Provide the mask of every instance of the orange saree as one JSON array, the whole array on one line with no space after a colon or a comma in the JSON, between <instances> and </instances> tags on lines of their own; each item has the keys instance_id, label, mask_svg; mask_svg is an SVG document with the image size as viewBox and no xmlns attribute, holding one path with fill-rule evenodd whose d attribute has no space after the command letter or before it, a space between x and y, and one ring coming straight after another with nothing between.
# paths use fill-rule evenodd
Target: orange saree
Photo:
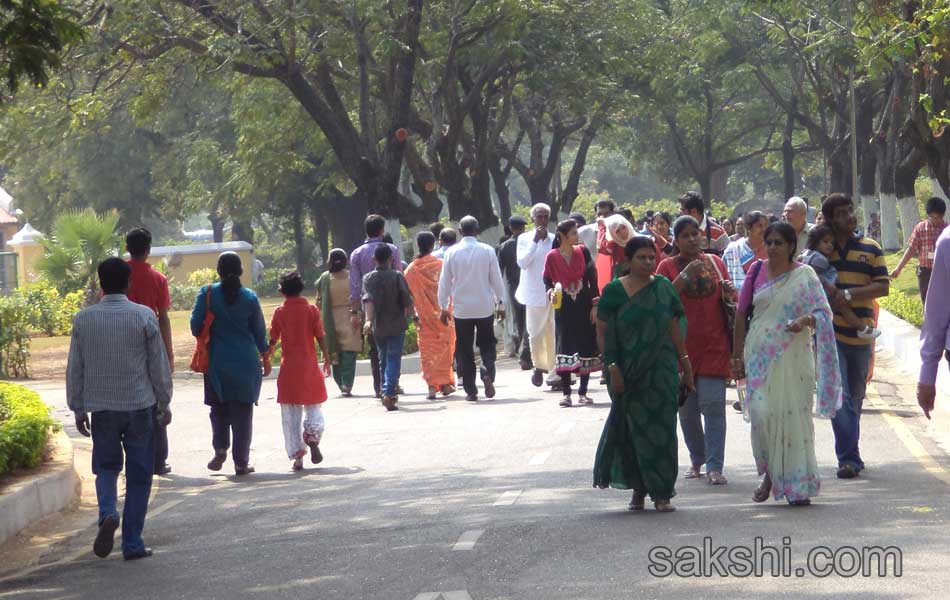
<instances>
[{"instance_id":1,"label":"orange saree","mask_svg":"<svg viewBox=\"0 0 950 600\"><path fill-rule=\"evenodd\" d=\"M454 324L443 325L439 319L440 309L438 302L438 287L442 266L442 260L428 255L414 260L405 271L405 277L413 297L415 308L419 318L418 341L422 374L429 387L438 389L445 385L455 385L455 376L452 368L456 338Z\"/></svg>"}]
</instances>

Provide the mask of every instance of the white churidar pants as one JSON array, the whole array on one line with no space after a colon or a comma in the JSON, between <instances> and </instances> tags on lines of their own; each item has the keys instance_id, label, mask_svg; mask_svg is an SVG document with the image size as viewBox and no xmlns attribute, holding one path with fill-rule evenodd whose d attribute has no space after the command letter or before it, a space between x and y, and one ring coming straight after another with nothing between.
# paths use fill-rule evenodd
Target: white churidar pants
<instances>
[{"instance_id":1,"label":"white churidar pants","mask_svg":"<svg viewBox=\"0 0 950 600\"><path fill-rule=\"evenodd\" d=\"M304 455L308 449L308 443L313 442L319 444L325 429L325 421L320 404L301 405L297 404L281 404L282 425L286 449L288 457L293 459Z\"/></svg>"}]
</instances>

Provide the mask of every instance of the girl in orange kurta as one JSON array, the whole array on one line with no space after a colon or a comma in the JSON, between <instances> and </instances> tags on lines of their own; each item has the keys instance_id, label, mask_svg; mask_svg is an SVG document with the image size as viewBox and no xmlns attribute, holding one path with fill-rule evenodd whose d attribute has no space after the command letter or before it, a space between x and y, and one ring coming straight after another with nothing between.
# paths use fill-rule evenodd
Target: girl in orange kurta
<instances>
[{"instance_id":1,"label":"girl in orange kurta","mask_svg":"<svg viewBox=\"0 0 950 600\"><path fill-rule=\"evenodd\" d=\"M282 348L281 366L277 383L277 400L281 407L283 429L286 452L293 461L293 470L297 471L303 468L302 460L309 446L313 465L323 460L319 445L326 425L320 405L327 400L325 378L330 372L330 361L324 339L324 332L319 309L300 296L304 288L302 279L296 271L281 276L279 282L281 292L285 297L284 303L276 309L271 322L270 341L272 351L279 340ZM314 342L319 344L324 360L322 371L317 359Z\"/></svg>"},{"instance_id":2,"label":"girl in orange kurta","mask_svg":"<svg viewBox=\"0 0 950 600\"><path fill-rule=\"evenodd\" d=\"M455 379L452 365L456 340L455 328L452 324L444 325L440 320L440 306L437 298L439 281L443 260L431 256L435 240L434 235L427 231L419 233L416 238L419 254L405 271L405 277L411 293L418 318L418 341L422 374L429 387L428 399L435 399L437 390L446 396L455 391Z\"/></svg>"}]
</instances>

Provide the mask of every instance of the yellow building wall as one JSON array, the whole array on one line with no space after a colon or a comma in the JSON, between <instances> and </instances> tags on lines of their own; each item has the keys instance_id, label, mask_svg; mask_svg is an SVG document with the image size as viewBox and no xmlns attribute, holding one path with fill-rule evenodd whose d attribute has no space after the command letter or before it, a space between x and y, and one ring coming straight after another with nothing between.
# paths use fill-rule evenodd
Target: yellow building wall
<instances>
[{"instance_id":1,"label":"yellow building wall","mask_svg":"<svg viewBox=\"0 0 950 600\"><path fill-rule=\"evenodd\" d=\"M216 269L218 257L220 253L220 249L212 252L189 254L182 254L178 255L180 262L175 266L167 265L166 272L169 280L179 284L186 284L188 275L198 270L205 269ZM252 266L253 258L251 250L239 250L235 252L241 257L244 272L241 277L242 285L254 289L251 284L252 278ZM154 265L161 263L166 257L149 256L148 262Z\"/></svg>"}]
</instances>

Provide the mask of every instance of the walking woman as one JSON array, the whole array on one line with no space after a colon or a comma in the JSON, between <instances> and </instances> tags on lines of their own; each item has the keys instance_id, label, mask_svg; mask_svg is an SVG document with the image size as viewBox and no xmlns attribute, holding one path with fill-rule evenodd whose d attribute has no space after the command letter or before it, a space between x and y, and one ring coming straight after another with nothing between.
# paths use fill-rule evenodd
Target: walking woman
<instances>
[{"instance_id":1,"label":"walking woman","mask_svg":"<svg viewBox=\"0 0 950 600\"><path fill-rule=\"evenodd\" d=\"M438 299L438 290L443 261L431 255L435 244L435 236L430 232L424 231L417 234L416 238L419 254L408 267L405 272L405 277L414 301L415 310L418 317L418 342L423 379L428 383L428 399L435 399L437 392L441 392L446 397L455 391L455 377L453 369L453 359L456 340L455 326L451 323L444 325L440 319L440 305Z\"/></svg>"},{"instance_id":2,"label":"walking woman","mask_svg":"<svg viewBox=\"0 0 950 600\"><path fill-rule=\"evenodd\" d=\"M594 404L587 394L590 374L602 370L602 363L597 343L595 309L598 301L596 269L589 251L579 242L577 222L569 219L558 224L553 248L545 258L543 275L545 286L555 305L556 352L555 370L561 377L563 399L558 404L562 407L571 407L571 374L577 374L580 379L578 404Z\"/></svg>"},{"instance_id":3,"label":"walking woman","mask_svg":"<svg viewBox=\"0 0 950 600\"><path fill-rule=\"evenodd\" d=\"M687 396L685 403L680 409L680 420L685 442L690 454L691 465L684 477L690 479L702 477L702 465L706 465L709 483L719 485L728 483L722 474L726 433L725 399L726 395L726 382L729 377L730 332L723 310L723 294L732 295L734 291L724 264L718 256L703 253L700 245L706 240L697 222L692 216L684 215L675 220L673 231L678 255L663 261L657 268L657 273L671 280L681 297L689 324L686 342L692 361L696 389Z\"/></svg>"},{"instance_id":4,"label":"walking woman","mask_svg":"<svg viewBox=\"0 0 950 600\"><path fill-rule=\"evenodd\" d=\"M654 213L653 221L649 228L654 240L657 252L657 266L664 260L672 256L674 252L674 247L672 241L672 219L670 214L666 212Z\"/></svg>"},{"instance_id":5,"label":"walking woman","mask_svg":"<svg viewBox=\"0 0 950 600\"><path fill-rule=\"evenodd\" d=\"M344 250L337 248L330 251L328 263L329 270L321 275L316 284L317 292L316 301L320 308L325 335L326 346L331 358L333 378L344 397L351 397L355 377L357 356L362 348L362 337L358 327L354 328L351 316L351 308L349 300L349 281L348 258Z\"/></svg>"},{"instance_id":6,"label":"walking woman","mask_svg":"<svg viewBox=\"0 0 950 600\"><path fill-rule=\"evenodd\" d=\"M599 222L598 237L598 252L611 257L608 280L614 279L618 275L617 267L626 264L625 248L628 241L636 234L636 230L629 220L619 213L611 215Z\"/></svg>"},{"instance_id":7,"label":"walking woman","mask_svg":"<svg viewBox=\"0 0 950 600\"><path fill-rule=\"evenodd\" d=\"M763 480L753 496L755 502L764 502L771 495L777 500L784 498L792 505L807 505L819 492L820 484L814 448L814 425L812 419L812 400L817 377L817 413L830 418L841 407L841 384L831 310L822 286L814 271L795 262L797 236L793 227L786 223L773 223L765 231L768 259L751 266L741 294L737 311L733 363L733 369L747 380L746 406L751 424L752 447L757 469ZM817 360L813 352L812 331L815 335ZM751 323L746 331L746 319L750 314Z\"/></svg>"},{"instance_id":8,"label":"walking woman","mask_svg":"<svg viewBox=\"0 0 950 600\"><path fill-rule=\"evenodd\" d=\"M652 238L639 236L629 241L625 249L630 273L606 285L598 304L598 342L603 350L612 404L597 450L594 468L594 486L600 488L633 489L630 510L643 510L646 495L650 495L658 512L669 512L675 510L671 504L678 469L676 424L678 387L681 381L689 389L693 389L693 376L683 337L686 327L684 307L676 290L666 278L654 275L656 251Z\"/></svg>"},{"instance_id":9,"label":"walking woman","mask_svg":"<svg viewBox=\"0 0 950 600\"><path fill-rule=\"evenodd\" d=\"M220 471L226 459L230 447L236 475L244 475L254 472L254 468L248 464L252 433L253 409L258 400L262 378L261 356L268 351L266 325L258 299L254 292L242 287L240 277L243 271L240 256L233 252L224 252L218 257L217 272L221 281L210 286L204 286L196 299L190 321L191 331L196 338L201 332L209 307L214 319L211 325L209 351L210 359L208 372L204 376L204 403L210 407L214 456L208 464L209 470Z\"/></svg>"}]
</instances>

